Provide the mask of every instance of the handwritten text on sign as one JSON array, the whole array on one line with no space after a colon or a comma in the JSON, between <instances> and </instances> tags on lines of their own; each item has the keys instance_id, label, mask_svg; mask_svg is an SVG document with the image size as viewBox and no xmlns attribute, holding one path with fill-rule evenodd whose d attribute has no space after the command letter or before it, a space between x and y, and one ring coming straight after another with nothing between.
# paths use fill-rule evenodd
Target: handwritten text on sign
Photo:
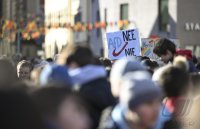
<instances>
[{"instance_id":1,"label":"handwritten text on sign","mask_svg":"<svg viewBox=\"0 0 200 129\"><path fill-rule=\"evenodd\" d=\"M140 54L140 46L139 37L137 29L133 29L129 30L125 30L116 32L108 33L106 34L107 38L108 48L109 53L108 57L111 59L118 59L123 57L132 56L139 56Z\"/></svg>"}]
</instances>

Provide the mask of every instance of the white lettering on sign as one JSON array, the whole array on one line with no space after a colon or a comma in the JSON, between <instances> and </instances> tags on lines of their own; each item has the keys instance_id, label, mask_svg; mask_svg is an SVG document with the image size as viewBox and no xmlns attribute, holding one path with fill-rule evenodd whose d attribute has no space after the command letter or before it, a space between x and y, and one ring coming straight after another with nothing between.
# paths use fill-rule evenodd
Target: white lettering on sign
<instances>
[{"instance_id":1,"label":"white lettering on sign","mask_svg":"<svg viewBox=\"0 0 200 129\"><path fill-rule=\"evenodd\" d=\"M198 23L185 23L185 29L188 31L200 31L200 24Z\"/></svg>"}]
</instances>

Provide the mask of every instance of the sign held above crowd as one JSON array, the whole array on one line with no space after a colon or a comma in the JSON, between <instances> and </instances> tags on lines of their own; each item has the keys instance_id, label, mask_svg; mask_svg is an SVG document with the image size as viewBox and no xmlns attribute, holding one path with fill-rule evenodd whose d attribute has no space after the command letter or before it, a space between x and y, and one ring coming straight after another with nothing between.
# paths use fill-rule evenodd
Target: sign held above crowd
<instances>
[{"instance_id":1,"label":"sign held above crowd","mask_svg":"<svg viewBox=\"0 0 200 129\"><path fill-rule=\"evenodd\" d=\"M139 36L138 31L137 29L132 29L128 30L124 30L115 32L112 32L106 33L108 49L108 58L112 60L119 59L125 57L136 56L140 56L141 54L140 44L140 40Z\"/></svg>"}]
</instances>

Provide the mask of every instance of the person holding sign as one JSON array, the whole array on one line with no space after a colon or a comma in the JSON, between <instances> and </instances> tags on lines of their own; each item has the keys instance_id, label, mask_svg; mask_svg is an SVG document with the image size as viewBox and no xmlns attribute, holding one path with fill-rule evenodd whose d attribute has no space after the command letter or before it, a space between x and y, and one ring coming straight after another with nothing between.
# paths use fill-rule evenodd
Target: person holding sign
<instances>
[{"instance_id":1,"label":"person holding sign","mask_svg":"<svg viewBox=\"0 0 200 129\"><path fill-rule=\"evenodd\" d=\"M160 39L154 48L153 51L156 55L160 57L163 62L167 64L168 63L173 62L175 56L178 55L186 56L188 60L189 68L189 72L196 72L198 71L194 65L192 61L193 60L188 59L188 55L191 56L192 56L192 52L191 50L189 54L188 51L189 50L176 50L176 48L175 44L171 41L165 38L161 38L163 39Z\"/></svg>"}]
</instances>

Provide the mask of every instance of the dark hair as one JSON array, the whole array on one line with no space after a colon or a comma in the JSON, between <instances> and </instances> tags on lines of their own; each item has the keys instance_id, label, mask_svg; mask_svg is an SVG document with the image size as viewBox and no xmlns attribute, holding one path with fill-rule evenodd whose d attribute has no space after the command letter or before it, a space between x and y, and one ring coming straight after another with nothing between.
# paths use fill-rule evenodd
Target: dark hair
<instances>
[{"instance_id":1,"label":"dark hair","mask_svg":"<svg viewBox=\"0 0 200 129\"><path fill-rule=\"evenodd\" d=\"M33 68L33 64L30 62L26 60L24 60L20 61L17 65L17 67L18 69L24 67L29 67L32 72Z\"/></svg>"},{"instance_id":2,"label":"dark hair","mask_svg":"<svg viewBox=\"0 0 200 129\"><path fill-rule=\"evenodd\" d=\"M41 117L38 111L33 102L29 96L23 92L19 91L15 89L16 90L1 90L0 93L0 104L1 102L0 111L0 128L3 129L44 129L44 125Z\"/></svg>"},{"instance_id":3,"label":"dark hair","mask_svg":"<svg viewBox=\"0 0 200 129\"><path fill-rule=\"evenodd\" d=\"M53 62L53 59L51 58L47 58L46 61L49 62Z\"/></svg>"},{"instance_id":4,"label":"dark hair","mask_svg":"<svg viewBox=\"0 0 200 129\"><path fill-rule=\"evenodd\" d=\"M154 70L155 69L160 66L158 64L156 61L152 61L149 59L145 59L140 62L145 65L147 68L148 69L152 70L153 72Z\"/></svg>"},{"instance_id":5,"label":"dark hair","mask_svg":"<svg viewBox=\"0 0 200 129\"><path fill-rule=\"evenodd\" d=\"M147 60L150 60L150 58L146 56L142 56L141 58L141 62L143 60L149 59Z\"/></svg>"},{"instance_id":6,"label":"dark hair","mask_svg":"<svg viewBox=\"0 0 200 129\"><path fill-rule=\"evenodd\" d=\"M66 63L68 65L73 62L77 63L79 67L82 67L89 64L93 64L94 60L94 58L91 50L87 47L79 46L75 46L75 47L71 49L73 49L69 54L68 52L69 57L68 55Z\"/></svg>"},{"instance_id":7,"label":"dark hair","mask_svg":"<svg viewBox=\"0 0 200 129\"><path fill-rule=\"evenodd\" d=\"M189 82L189 74L185 71L175 67L172 66L168 68L161 74L160 82L161 80L161 85L164 91L168 98L169 97L177 97L181 95L185 94L185 93L187 90Z\"/></svg>"},{"instance_id":8,"label":"dark hair","mask_svg":"<svg viewBox=\"0 0 200 129\"><path fill-rule=\"evenodd\" d=\"M96 65L103 66L103 64L99 58L100 57L94 57L94 61L93 64Z\"/></svg>"},{"instance_id":9,"label":"dark hair","mask_svg":"<svg viewBox=\"0 0 200 129\"><path fill-rule=\"evenodd\" d=\"M160 39L156 45L153 50L154 53L159 56L167 54L166 53L168 49L172 54L174 54L176 53L176 48L175 44L171 41L165 38L161 38L163 39Z\"/></svg>"},{"instance_id":10,"label":"dark hair","mask_svg":"<svg viewBox=\"0 0 200 129\"><path fill-rule=\"evenodd\" d=\"M151 68L154 64L153 63L150 59L145 59L140 62L146 66Z\"/></svg>"},{"instance_id":11,"label":"dark hair","mask_svg":"<svg viewBox=\"0 0 200 129\"><path fill-rule=\"evenodd\" d=\"M71 93L71 89L67 87L62 87L53 85L49 85L49 86L38 89L37 90L32 92L32 97L36 105L41 113L44 117L55 117L57 113L59 107L61 103L66 97L67 96Z\"/></svg>"},{"instance_id":12,"label":"dark hair","mask_svg":"<svg viewBox=\"0 0 200 129\"><path fill-rule=\"evenodd\" d=\"M111 68L112 67L112 63L111 60L110 60L106 58L101 57L100 59L99 57L100 62L105 66L103 67L110 67Z\"/></svg>"},{"instance_id":13,"label":"dark hair","mask_svg":"<svg viewBox=\"0 0 200 129\"><path fill-rule=\"evenodd\" d=\"M158 62L154 61L151 62L154 64L154 68L158 68L159 66Z\"/></svg>"},{"instance_id":14,"label":"dark hair","mask_svg":"<svg viewBox=\"0 0 200 129\"><path fill-rule=\"evenodd\" d=\"M77 110L79 112L84 112L88 114L88 117L90 117L89 111L89 107L87 107L87 102L86 104L82 97L76 92L67 87L56 86L52 85L53 86L44 87L40 89L39 89L32 93L32 97L36 105L41 113L43 118L46 123L51 125L52 120L55 121L55 120L59 114L60 107L62 106L63 102L67 101L67 103L72 102L76 105L76 109L73 110Z\"/></svg>"}]
</instances>

